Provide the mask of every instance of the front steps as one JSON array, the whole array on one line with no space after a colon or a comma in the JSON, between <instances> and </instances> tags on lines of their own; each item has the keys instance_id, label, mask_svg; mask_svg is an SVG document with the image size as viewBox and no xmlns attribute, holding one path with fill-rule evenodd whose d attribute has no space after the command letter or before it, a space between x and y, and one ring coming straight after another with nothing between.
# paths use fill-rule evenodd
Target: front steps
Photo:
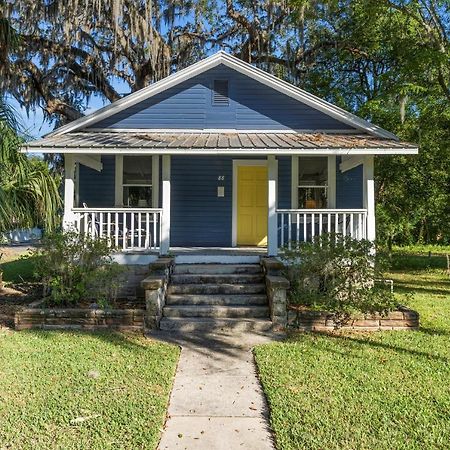
<instances>
[{"instance_id":1,"label":"front steps","mask_svg":"<svg viewBox=\"0 0 450 450\"><path fill-rule=\"evenodd\" d=\"M244 264L176 264L167 293L166 304L163 310L163 317L160 322L160 328L164 330L190 332L195 331L207 331L211 332L226 330L249 331L267 331L271 329L272 323L269 319L269 314L264 277L259 264Z\"/></svg>"}]
</instances>

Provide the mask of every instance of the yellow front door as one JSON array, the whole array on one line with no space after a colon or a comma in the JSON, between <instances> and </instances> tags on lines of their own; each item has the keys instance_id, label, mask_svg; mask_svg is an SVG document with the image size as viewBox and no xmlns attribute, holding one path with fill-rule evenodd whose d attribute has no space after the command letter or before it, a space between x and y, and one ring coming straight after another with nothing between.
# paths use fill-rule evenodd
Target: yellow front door
<instances>
[{"instance_id":1,"label":"yellow front door","mask_svg":"<svg viewBox=\"0 0 450 450\"><path fill-rule=\"evenodd\" d=\"M267 246L267 218L268 214L267 183L267 167L263 166L238 166L237 181L237 245L263 246Z\"/></svg>"}]
</instances>

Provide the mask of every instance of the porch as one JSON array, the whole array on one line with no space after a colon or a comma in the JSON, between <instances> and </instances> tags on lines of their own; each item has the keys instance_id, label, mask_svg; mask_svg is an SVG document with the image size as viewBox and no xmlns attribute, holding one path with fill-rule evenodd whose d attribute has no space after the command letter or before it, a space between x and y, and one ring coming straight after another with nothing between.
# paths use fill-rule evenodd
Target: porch
<instances>
[{"instance_id":1,"label":"porch","mask_svg":"<svg viewBox=\"0 0 450 450\"><path fill-rule=\"evenodd\" d=\"M321 141L313 148L267 150L265 155L251 147L247 150L226 148L204 151L191 149L182 155L179 149L156 153L153 147L148 149L149 153L102 148L94 153L65 153L65 187L64 226L94 237L105 238L123 254L164 255L183 249L191 254L200 252L219 255L223 251L230 255L242 248L275 257L280 249L294 242L311 242L316 236L331 232L339 233L359 239L375 239L375 230L373 164L374 154L362 154L364 150L322 147L331 143ZM217 140L224 138L232 140L227 134L218 134ZM354 141L356 137L346 136L346 141ZM256 135L245 134L252 139ZM211 136L206 133L207 143Z\"/></svg>"}]
</instances>

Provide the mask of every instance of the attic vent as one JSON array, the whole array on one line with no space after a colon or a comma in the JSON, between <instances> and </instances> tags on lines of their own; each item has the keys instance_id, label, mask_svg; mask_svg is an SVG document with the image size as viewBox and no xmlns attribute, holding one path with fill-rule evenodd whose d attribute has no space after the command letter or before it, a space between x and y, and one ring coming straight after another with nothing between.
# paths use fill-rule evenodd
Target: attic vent
<instances>
[{"instance_id":1,"label":"attic vent","mask_svg":"<svg viewBox=\"0 0 450 450\"><path fill-rule=\"evenodd\" d=\"M228 80L214 80L213 93L213 105L225 106L229 104L228 89Z\"/></svg>"}]
</instances>

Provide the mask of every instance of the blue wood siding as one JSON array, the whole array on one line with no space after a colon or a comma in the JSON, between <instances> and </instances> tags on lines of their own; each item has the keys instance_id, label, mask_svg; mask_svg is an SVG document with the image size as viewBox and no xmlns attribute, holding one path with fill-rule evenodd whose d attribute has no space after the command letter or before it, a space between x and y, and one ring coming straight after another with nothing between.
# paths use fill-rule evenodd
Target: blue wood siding
<instances>
[{"instance_id":1,"label":"blue wood siding","mask_svg":"<svg viewBox=\"0 0 450 450\"><path fill-rule=\"evenodd\" d=\"M278 157L278 202L277 207L280 209L291 209L291 191L292 193L291 178L292 173L291 164L292 159L290 156Z\"/></svg>"},{"instance_id":2,"label":"blue wood siding","mask_svg":"<svg viewBox=\"0 0 450 450\"><path fill-rule=\"evenodd\" d=\"M351 127L327 115L269 87L226 66L220 65L122 111L95 124L95 128L120 128L129 129L150 128L194 129L217 128L244 129L274 129L278 130L289 129L308 130L323 129L351 129ZM212 87L214 79L228 80L230 101L228 106L212 104Z\"/></svg>"},{"instance_id":3,"label":"blue wood siding","mask_svg":"<svg viewBox=\"0 0 450 450\"><path fill-rule=\"evenodd\" d=\"M345 209L350 208L354 208L356 209L363 208L363 166L361 165L343 173L339 170L340 156L337 160L336 187L336 207Z\"/></svg>"},{"instance_id":4,"label":"blue wood siding","mask_svg":"<svg viewBox=\"0 0 450 450\"><path fill-rule=\"evenodd\" d=\"M99 172L80 164L79 171L79 206L85 203L90 207L110 207L114 205L115 201L115 156L102 156L103 170Z\"/></svg>"},{"instance_id":5,"label":"blue wood siding","mask_svg":"<svg viewBox=\"0 0 450 450\"><path fill-rule=\"evenodd\" d=\"M171 246L222 246L227 247L232 245L232 212L233 160L240 158L232 157L211 157L173 156L171 163ZM280 157L279 162L279 207L290 207L291 185L291 168L290 157ZM217 197L217 186L225 186L225 197ZM225 177L222 182L219 177Z\"/></svg>"}]
</instances>

